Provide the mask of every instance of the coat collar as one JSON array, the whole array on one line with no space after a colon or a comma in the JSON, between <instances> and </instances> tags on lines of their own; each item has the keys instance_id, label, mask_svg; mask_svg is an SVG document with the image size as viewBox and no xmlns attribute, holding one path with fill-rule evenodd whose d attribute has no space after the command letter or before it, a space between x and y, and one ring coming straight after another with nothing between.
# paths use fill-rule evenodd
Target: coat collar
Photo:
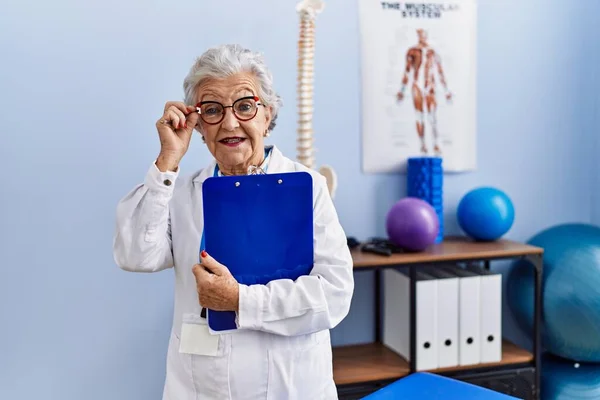
<instances>
[{"instance_id":1,"label":"coat collar","mask_svg":"<svg viewBox=\"0 0 600 400\"><path fill-rule=\"evenodd\" d=\"M279 149L274 145L269 145L264 148L271 148L271 151L268 169L268 173L277 172L281 172L285 164L285 158ZM196 176L193 180L194 183L202 183L208 178L213 176L216 164L216 160L213 158L211 162L205 168L198 172Z\"/></svg>"}]
</instances>

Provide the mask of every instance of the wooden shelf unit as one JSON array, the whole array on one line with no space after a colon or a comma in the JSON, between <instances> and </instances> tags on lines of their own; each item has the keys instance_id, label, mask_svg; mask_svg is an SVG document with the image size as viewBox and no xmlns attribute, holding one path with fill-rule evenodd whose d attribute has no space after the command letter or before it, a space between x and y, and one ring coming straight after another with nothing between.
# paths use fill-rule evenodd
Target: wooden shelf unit
<instances>
[{"instance_id":1,"label":"wooden shelf unit","mask_svg":"<svg viewBox=\"0 0 600 400\"><path fill-rule=\"evenodd\" d=\"M422 264L448 262L488 260L519 257L533 255L543 255L543 249L538 247L507 240L500 240L493 242L476 242L464 237L449 237L442 242L431 246L422 252L394 254L388 257L353 249L351 252L355 269L373 268L413 264L417 266Z\"/></svg>"},{"instance_id":2,"label":"wooden shelf unit","mask_svg":"<svg viewBox=\"0 0 600 400\"><path fill-rule=\"evenodd\" d=\"M355 384L360 383L393 379L399 379L410 374L410 364L404 358L380 343L368 343L370 344L343 346L335 347L333 353L334 361L334 381L339 385ZM476 368L491 368L495 367L525 364L532 362L535 358L532 353L505 340L503 342L502 361L494 363L488 363L431 370L427 372L440 373L470 370Z\"/></svg>"},{"instance_id":3,"label":"wooden shelf unit","mask_svg":"<svg viewBox=\"0 0 600 400\"><path fill-rule=\"evenodd\" d=\"M540 332L542 261L543 249L525 244L507 240L500 240L493 242L476 242L464 237L450 237L422 252L394 254L390 256L385 256L363 252L359 249L352 250L355 271L374 270L376 274L375 285L375 343L333 347L333 359L334 379L339 389L346 386L380 382L383 384L407 376L414 370L414 365L381 343L382 322L381 301L381 277L380 272L382 268L410 267L411 271L425 265L429 266L444 263L482 262L489 269L491 261L502 259L516 259L521 258L529 261L534 268L536 279L533 341L534 345L533 353L520 348L507 340L503 340L503 354L501 362L437 369L428 372L444 374L504 368L530 366L534 369L535 376L530 398L539 399L540 347ZM411 312L411 318L415 318L415 313ZM411 283L411 289L414 295L414 287ZM414 308L414 296L413 302L410 308ZM415 359L413 350L411 358Z\"/></svg>"}]
</instances>

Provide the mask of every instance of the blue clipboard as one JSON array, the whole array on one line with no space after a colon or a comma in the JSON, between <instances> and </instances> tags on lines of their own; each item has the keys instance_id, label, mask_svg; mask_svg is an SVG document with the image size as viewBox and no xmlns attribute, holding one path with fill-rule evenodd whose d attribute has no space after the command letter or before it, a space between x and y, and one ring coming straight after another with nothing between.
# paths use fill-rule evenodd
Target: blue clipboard
<instances>
[{"instance_id":1,"label":"blue clipboard","mask_svg":"<svg viewBox=\"0 0 600 400\"><path fill-rule=\"evenodd\" d=\"M307 171L271 174L210 177L202 184L205 250L216 260L227 267L239 283L248 285L264 284L277 279L296 279L311 272L314 260L313 193L312 176ZM217 332L236 330L235 311L216 311L208 309L207 317L210 330Z\"/></svg>"}]
</instances>

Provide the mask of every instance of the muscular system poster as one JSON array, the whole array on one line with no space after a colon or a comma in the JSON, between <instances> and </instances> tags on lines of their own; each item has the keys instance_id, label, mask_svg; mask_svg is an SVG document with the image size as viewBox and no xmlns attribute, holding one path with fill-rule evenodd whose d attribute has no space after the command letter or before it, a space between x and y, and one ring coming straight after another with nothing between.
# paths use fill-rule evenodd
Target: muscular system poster
<instances>
[{"instance_id":1,"label":"muscular system poster","mask_svg":"<svg viewBox=\"0 0 600 400\"><path fill-rule=\"evenodd\" d=\"M445 171L467 171L476 168L476 0L385 2L373 0L359 0L361 41L362 117L363 171L369 173L405 172L407 158L417 156L442 156Z\"/></svg>"}]
</instances>

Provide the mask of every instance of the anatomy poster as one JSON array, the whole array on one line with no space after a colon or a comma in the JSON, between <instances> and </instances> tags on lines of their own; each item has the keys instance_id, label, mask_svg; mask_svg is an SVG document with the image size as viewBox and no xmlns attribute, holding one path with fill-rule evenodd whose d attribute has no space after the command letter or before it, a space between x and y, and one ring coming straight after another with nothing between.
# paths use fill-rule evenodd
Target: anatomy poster
<instances>
[{"instance_id":1,"label":"anatomy poster","mask_svg":"<svg viewBox=\"0 0 600 400\"><path fill-rule=\"evenodd\" d=\"M405 172L408 157L431 156L442 156L444 171L468 171L476 168L476 0L461 0L414 2L388 2L372 0L359 0L361 45L361 66L363 170L368 173Z\"/></svg>"}]
</instances>

